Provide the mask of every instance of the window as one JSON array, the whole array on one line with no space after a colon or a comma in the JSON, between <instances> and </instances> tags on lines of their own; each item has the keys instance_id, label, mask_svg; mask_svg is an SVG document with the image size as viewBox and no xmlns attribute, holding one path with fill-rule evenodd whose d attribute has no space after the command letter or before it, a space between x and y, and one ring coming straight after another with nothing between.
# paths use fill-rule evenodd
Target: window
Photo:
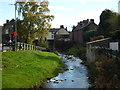
<instances>
[{"instance_id":1,"label":"window","mask_svg":"<svg viewBox=\"0 0 120 90\"><path fill-rule=\"evenodd\" d=\"M50 32L53 34L54 34L54 32Z\"/></svg>"},{"instance_id":2,"label":"window","mask_svg":"<svg viewBox=\"0 0 120 90\"><path fill-rule=\"evenodd\" d=\"M53 38L54 38L54 35L50 36Z\"/></svg>"},{"instance_id":3,"label":"window","mask_svg":"<svg viewBox=\"0 0 120 90\"><path fill-rule=\"evenodd\" d=\"M6 33L4 34L8 34L8 29L6 29Z\"/></svg>"}]
</instances>

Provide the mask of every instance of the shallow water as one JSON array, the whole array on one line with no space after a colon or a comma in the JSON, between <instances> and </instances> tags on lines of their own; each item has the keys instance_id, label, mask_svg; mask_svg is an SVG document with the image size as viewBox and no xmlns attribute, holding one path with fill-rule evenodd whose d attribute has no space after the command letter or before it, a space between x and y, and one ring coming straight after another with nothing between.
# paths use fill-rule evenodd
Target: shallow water
<instances>
[{"instance_id":1,"label":"shallow water","mask_svg":"<svg viewBox=\"0 0 120 90\"><path fill-rule=\"evenodd\" d=\"M89 88L90 84L89 83L87 73L88 75L87 69L84 65L80 64L82 61L83 60L79 60L81 59L68 55L70 56L66 55L63 55L59 54L60 58L62 58L62 59L65 64L65 65L69 66L66 68L69 70L62 72L64 73L59 73L58 76L55 77L50 80L47 81L45 86L47 87L45 88Z\"/></svg>"}]
</instances>

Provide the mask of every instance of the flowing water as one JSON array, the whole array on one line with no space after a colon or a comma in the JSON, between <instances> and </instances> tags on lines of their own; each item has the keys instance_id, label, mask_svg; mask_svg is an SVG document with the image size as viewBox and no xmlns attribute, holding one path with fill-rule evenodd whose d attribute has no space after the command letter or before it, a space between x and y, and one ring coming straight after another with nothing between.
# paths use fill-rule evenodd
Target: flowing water
<instances>
[{"instance_id":1,"label":"flowing water","mask_svg":"<svg viewBox=\"0 0 120 90\"><path fill-rule=\"evenodd\" d=\"M59 73L58 76L55 77L51 79L46 82L46 87L49 88L89 88L90 86L88 79L87 73L88 75L87 69L82 63L81 65L82 60L78 58L68 55L64 55L60 54L59 53L60 59L61 57L65 65L67 65L67 71L62 72L64 73Z\"/></svg>"}]
</instances>

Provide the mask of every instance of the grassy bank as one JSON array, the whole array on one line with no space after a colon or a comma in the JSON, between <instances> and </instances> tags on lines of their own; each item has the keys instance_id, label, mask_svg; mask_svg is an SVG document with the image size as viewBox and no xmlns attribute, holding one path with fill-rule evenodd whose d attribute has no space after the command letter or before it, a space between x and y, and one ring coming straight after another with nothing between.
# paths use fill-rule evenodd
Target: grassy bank
<instances>
[{"instance_id":1,"label":"grassy bank","mask_svg":"<svg viewBox=\"0 0 120 90\"><path fill-rule=\"evenodd\" d=\"M3 86L1 87L6 88L30 88L36 85L40 85L43 80L46 80L47 77L52 77L56 76L59 71L60 70L62 66L62 62L60 58L56 55L53 53L46 52L32 51L17 51L19 52L7 51L9 52L4 52L2 55L3 72L2 74Z\"/></svg>"},{"instance_id":2,"label":"grassy bank","mask_svg":"<svg viewBox=\"0 0 120 90\"><path fill-rule=\"evenodd\" d=\"M2 53L0 51L0 89L2 89Z\"/></svg>"},{"instance_id":3,"label":"grassy bank","mask_svg":"<svg viewBox=\"0 0 120 90\"><path fill-rule=\"evenodd\" d=\"M105 56L104 53L105 52L100 52L97 56L95 61L91 62L87 63L89 62L86 62L86 55L85 57L86 52L86 48L82 46L76 45L74 46L65 52L63 53L66 54L70 54L80 58L81 59L86 63L83 63L87 66L89 74L89 79L93 88L120 88L120 61L118 60L114 60Z\"/></svg>"}]
</instances>

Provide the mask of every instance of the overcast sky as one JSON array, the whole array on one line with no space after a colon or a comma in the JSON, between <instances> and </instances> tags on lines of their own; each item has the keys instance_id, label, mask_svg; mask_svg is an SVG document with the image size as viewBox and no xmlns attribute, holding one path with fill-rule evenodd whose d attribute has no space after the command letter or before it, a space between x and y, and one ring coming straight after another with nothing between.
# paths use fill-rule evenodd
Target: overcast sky
<instances>
[{"instance_id":1,"label":"overcast sky","mask_svg":"<svg viewBox=\"0 0 120 90\"><path fill-rule=\"evenodd\" d=\"M99 17L103 10L108 9L112 10L116 12L118 11L118 0L47 0L49 1L49 5L50 13L51 14L55 16L55 18L52 22L52 27L55 28L59 28L60 25L65 25L63 26L68 27L68 30L71 30L71 28L73 25L77 25L77 23L83 20L90 19L95 19L95 23L98 24L99 24ZM9 19L10 20L16 16L14 16L15 14L14 9L14 5L10 5L10 4L15 2L15 0L0 0L0 25L3 25L6 21L6 19Z\"/></svg>"}]
</instances>

